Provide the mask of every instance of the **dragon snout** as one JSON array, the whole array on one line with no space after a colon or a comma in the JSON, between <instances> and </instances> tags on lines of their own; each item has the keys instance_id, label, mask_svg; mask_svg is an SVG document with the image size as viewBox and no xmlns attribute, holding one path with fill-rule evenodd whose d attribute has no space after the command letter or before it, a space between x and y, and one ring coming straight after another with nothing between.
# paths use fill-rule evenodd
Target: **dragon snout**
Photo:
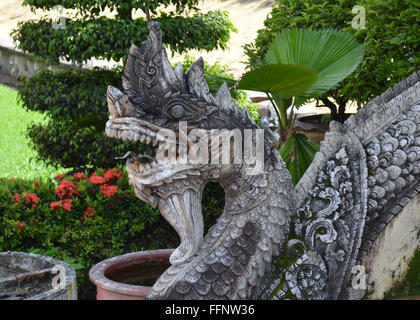
<instances>
[{"instance_id":1,"label":"dragon snout","mask_svg":"<svg viewBox=\"0 0 420 320\"><path fill-rule=\"evenodd\" d=\"M139 116L144 113L142 111L135 108L134 107L126 95L116 88L112 86L108 86L107 95L107 99L109 112L112 118L127 117Z\"/></svg>"}]
</instances>

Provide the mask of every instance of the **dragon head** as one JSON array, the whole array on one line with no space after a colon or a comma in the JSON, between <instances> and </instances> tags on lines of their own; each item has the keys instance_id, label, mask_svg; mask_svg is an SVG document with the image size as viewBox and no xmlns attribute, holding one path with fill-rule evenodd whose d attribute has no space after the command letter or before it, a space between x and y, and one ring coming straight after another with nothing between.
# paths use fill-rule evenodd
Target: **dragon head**
<instances>
[{"instance_id":1,"label":"dragon head","mask_svg":"<svg viewBox=\"0 0 420 320\"><path fill-rule=\"evenodd\" d=\"M229 183L229 178L233 172L244 170L244 166L236 163L222 164L208 157L207 161L179 161L185 155L190 155L197 146L218 130L238 130L242 132L246 129L259 129L245 108L240 111L232 99L227 84L222 84L215 97L210 94L208 85L204 79L204 66L201 58L196 61L185 74L182 64L173 69L170 64L163 45L160 27L157 22L149 22L149 37L139 48L132 44L124 72L123 79L124 94L110 85L107 94L110 116L106 126L106 133L109 137L141 142L157 148L155 156L136 155L133 151L126 164L130 182L134 187L137 196L154 207L158 206L162 214L180 235L181 244L170 258L172 264L182 263L196 252L203 237L203 223L201 213L201 196L205 183L210 179L218 179L225 188ZM211 150L214 145L202 144L211 155ZM241 146L248 143L244 139ZM191 141L191 134L196 138Z\"/></svg>"}]
</instances>

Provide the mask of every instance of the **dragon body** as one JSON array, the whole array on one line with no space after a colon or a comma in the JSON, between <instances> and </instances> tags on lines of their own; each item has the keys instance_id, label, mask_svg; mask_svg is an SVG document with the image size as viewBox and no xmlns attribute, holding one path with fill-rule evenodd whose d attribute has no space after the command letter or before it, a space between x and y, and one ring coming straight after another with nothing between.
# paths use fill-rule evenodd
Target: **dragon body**
<instances>
[{"instance_id":1,"label":"dragon body","mask_svg":"<svg viewBox=\"0 0 420 320\"><path fill-rule=\"evenodd\" d=\"M130 181L138 197L154 207L158 206L161 213L180 235L181 243L170 258L171 265L156 282L148 298L153 299L248 299L267 298L330 299L359 297L363 295L349 288L352 267L362 260L377 235L420 189L420 77L417 72L373 101L344 124L334 123L313 163L294 190L290 176L274 145L273 134L268 128L261 136L261 130L245 110L241 110L235 105L225 83L213 97L203 77L203 60L197 60L185 74L182 64L173 69L167 58L158 23L149 22L149 37L140 47L132 46L123 77L124 94L114 87L108 87L109 120L105 131L109 137L143 142L159 149L170 141L173 148L167 148L165 155L172 152L174 161L157 161L158 155L147 163L139 163L138 156L129 158L126 165ZM217 180L224 189L226 196L225 207L217 222L204 237L201 209L201 198L205 184L212 179ZM225 135L223 130L234 131L242 137L237 148L243 152L248 148L252 157L263 152L263 165L258 169L258 162L234 160L234 145L228 151L228 161L216 161L213 150L221 147ZM207 162L178 161L186 154L191 155L194 148L199 149L208 148ZM185 135L196 137L192 143L181 138ZM199 144L212 136L212 144Z\"/></svg>"}]
</instances>

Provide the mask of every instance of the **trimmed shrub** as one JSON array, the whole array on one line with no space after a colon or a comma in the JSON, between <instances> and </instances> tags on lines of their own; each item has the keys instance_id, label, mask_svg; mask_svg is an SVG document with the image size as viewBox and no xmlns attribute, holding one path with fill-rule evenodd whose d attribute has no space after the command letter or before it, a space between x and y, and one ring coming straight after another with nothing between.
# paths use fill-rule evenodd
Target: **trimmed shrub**
<instances>
[{"instance_id":1,"label":"trimmed shrub","mask_svg":"<svg viewBox=\"0 0 420 320\"><path fill-rule=\"evenodd\" d=\"M104 132L108 114L106 95L107 85L120 86L121 70L109 70L95 69L93 70L75 70L71 72L58 72L54 73L48 70L43 70L33 77L26 80L22 89L19 93L19 98L24 108L31 111L37 111L45 114L51 120L43 124L32 123L28 126L27 133L32 148L37 151L37 159L51 165L69 168L94 167L110 168L118 164L114 157L121 156L129 150L140 152L148 148L137 142L125 142L108 138Z\"/></svg>"},{"instance_id":2,"label":"trimmed shrub","mask_svg":"<svg viewBox=\"0 0 420 320\"><path fill-rule=\"evenodd\" d=\"M19 93L19 99L25 109L44 113L50 117L60 119L60 121L72 121L74 118L81 125L85 124L96 125L100 128L104 129L105 125L104 119L107 119L109 114L106 102L106 96L107 86L110 85L121 88L121 83L122 69L106 70L95 68L91 70L82 70L78 69L71 72L66 71L62 72L53 72L49 70L43 70L39 72L32 78L25 79L23 88ZM97 124L97 119L101 119L101 123Z\"/></svg>"},{"instance_id":3,"label":"trimmed shrub","mask_svg":"<svg viewBox=\"0 0 420 320\"><path fill-rule=\"evenodd\" d=\"M126 0L66 0L62 1L52 0L24 0L23 5L30 6L32 10L38 9L45 10L50 10L59 5L69 9L73 9L78 13L71 19L67 17L64 28L52 28L53 20L43 18L38 21L24 21L19 23L17 29L13 31L12 36L18 43L19 48L33 54L49 63L57 63L61 57L76 62L84 62L93 57L98 58L119 60L126 59L132 43L139 44L147 38L147 21L143 18L133 19L132 14L134 9L145 12L145 4L149 6L152 19L160 23L163 31L163 41L173 52L183 52L189 49L197 49L212 50L218 48L226 48L229 40L231 31L237 31L229 20L227 12L215 11L202 14L197 7L199 0L152 0L148 1ZM118 12L113 18L103 17L102 12L107 9ZM168 13L160 10L172 5L175 9ZM185 15L186 11L189 16Z\"/></svg>"},{"instance_id":4,"label":"trimmed shrub","mask_svg":"<svg viewBox=\"0 0 420 320\"><path fill-rule=\"evenodd\" d=\"M140 45L148 36L147 21L142 18L131 20L112 19L105 17L98 17L85 20L73 20L67 19L65 29L52 29L52 20L44 19L37 21L27 21L19 22L18 27L12 34L13 38L19 42L18 47L23 50L31 53L49 63L58 63L60 58L65 58L70 61L81 63L93 57L100 59L119 61L127 59L130 48L132 44ZM202 49L208 51L215 49L226 49L230 36L230 32L236 30L230 22L226 12L215 11L204 14L197 14L191 17L185 17L162 13L159 17L153 19L161 24L163 41L171 51L181 53L191 49Z\"/></svg>"}]
</instances>

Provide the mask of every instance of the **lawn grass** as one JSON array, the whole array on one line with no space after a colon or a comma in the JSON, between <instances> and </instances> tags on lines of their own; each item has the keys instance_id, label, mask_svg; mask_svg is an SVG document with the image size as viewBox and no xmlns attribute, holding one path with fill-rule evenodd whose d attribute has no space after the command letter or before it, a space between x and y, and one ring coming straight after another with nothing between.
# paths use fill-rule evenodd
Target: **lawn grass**
<instances>
[{"instance_id":1,"label":"lawn grass","mask_svg":"<svg viewBox=\"0 0 420 320\"><path fill-rule=\"evenodd\" d=\"M16 177L28 179L50 178L54 177L57 173L69 171L61 168L57 169L50 166L48 167L42 162L31 161L31 158L35 158L36 152L29 147L28 143L28 139L25 134L27 125L32 122L39 122L46 121L42 114L35 112L27 112L17 101L17 91L0 84L0 176L5 178Z\"/></svg>"}]
</instances>

